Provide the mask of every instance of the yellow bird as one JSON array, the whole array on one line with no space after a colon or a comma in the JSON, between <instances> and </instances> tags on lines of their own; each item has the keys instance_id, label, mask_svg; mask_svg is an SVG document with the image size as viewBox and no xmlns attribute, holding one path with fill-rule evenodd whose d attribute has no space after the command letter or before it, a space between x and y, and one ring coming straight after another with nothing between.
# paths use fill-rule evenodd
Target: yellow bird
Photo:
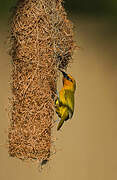
<instances>
[{"instance_id":1,"label":"yellow bird","mask_svg":"<svg viewBox=\"0 0 117 180\"><path fill-rule=\"evenodd\" d=\"M72 118L74 111L74 95L76 87L76 83L72 76L68 74L61 70L60 71L62 72L63 76L63 87L60 91L59 93L59 97L56 99L55 104L56 112L60 118L60 121L58 125L57 130L59 130L62 126L65 120L66 122L67 120Z\"/></svg>"}]
</instances>

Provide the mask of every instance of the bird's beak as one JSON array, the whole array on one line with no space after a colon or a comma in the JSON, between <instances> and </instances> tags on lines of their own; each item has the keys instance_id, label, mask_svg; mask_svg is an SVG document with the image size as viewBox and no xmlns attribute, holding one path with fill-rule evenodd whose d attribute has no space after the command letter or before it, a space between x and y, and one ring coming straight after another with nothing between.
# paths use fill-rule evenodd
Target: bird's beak
<instances>
[{"instance_id":1,"label":"bird's beak","mask_svg":"<svg viewBox=\"0 0 117 180\"><path fill-rule=\"evenodd\" d=\"M68 76L65 72L60 69L58 70L61 71L64 77L67 78Z\"/></svg>"}]
</instances>

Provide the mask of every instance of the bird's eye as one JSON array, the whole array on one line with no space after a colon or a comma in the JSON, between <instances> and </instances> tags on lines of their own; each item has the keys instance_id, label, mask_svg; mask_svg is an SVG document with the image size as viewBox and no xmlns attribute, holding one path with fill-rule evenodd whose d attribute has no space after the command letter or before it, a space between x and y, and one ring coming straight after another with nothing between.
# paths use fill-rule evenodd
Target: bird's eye
<instances>
[{"instance_id":1,"label":"bird's eye","mask_svg":"<svg viewBox=\"0 0 117 180\"><path fill-rule=\"evenodd\" d=\"M73 82L71 78L68 76L67 75L67 79L72 82Z\"/></svg>"}]
</instances>

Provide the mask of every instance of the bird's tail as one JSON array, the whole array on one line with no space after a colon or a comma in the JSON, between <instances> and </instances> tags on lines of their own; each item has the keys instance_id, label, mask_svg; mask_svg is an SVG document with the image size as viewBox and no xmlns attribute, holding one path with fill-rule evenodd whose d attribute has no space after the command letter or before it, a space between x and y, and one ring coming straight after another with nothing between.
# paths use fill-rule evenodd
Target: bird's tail
<instances>
[{"instance_id":1,"label":"bird's tail","mask_svg":"<svg viewBox=\"0 0 117 180\"><path fill-rule=\"evenodd\" d=\"M64 121L65 120L61 119L58 125L57 130L57 131L60 130L60 129L62 126L64 122Z\"/></svg>"}]
</instances>

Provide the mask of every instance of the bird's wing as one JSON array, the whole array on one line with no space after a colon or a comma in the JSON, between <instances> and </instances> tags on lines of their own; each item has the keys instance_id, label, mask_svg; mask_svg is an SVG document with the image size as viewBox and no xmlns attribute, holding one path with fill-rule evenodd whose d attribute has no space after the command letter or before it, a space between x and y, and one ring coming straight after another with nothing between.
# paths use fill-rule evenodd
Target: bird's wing
<instances>
[{"instance_id":1,"label":"bird's wing","mask_svg":"<svg viewBox=\"0 0 117 180\"><path fill-rule=\"evenodd\" d=\"M55 106L59 106L59 98L57 96L57 99L55 101Z\"/></svg>"},{"instance_id":2,"label":"bird's wing","mask_svg":"<svg viewBox=\"0 0 117 180\"><path fill-rule=\"evenodd\" d=\"M62 126L65 120L67 120L69 115L69 111L67 107L63 106L61 108L61 119L58 125L57 130L59 130Z\"/></svg>"},{"instance_id":3,"label":"bird's wing","mask_svg":"<svg viewBox=\"0 0 117 180\"><path fill-rule=\"evenodd\" d=\"M69 118L72 118L74 110L74 95L71 91L67 90L65 92L64 98L65 96L66 106L68 107L69 111Z\"/></svg>"}]
</instances>

